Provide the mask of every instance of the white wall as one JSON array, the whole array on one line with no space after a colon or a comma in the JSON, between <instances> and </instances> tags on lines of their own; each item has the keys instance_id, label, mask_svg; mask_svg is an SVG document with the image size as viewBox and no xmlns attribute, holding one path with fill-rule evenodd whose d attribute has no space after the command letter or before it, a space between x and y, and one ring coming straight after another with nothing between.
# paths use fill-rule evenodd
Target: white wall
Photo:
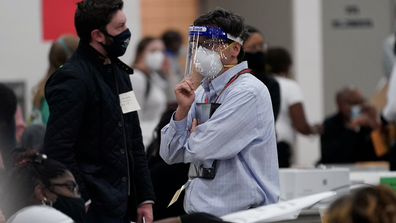
<instances>
[{"instance_id":1,"label":"white wall","mask_svg":"<svg viewBox=\"0 0 396 223\"><path fill-rule=\"evenodd\" d=\"M25 111L25 115L29 115L31 108L31 95L32 89L44 76L48 67L48 52L52 42L43 42L42 37L41 8L41 0L20 0L16 1L0 1L0 23L2 28L2 32L0 36L0 65L1 69L0 78L0 82L5 81L26 81L25 98L27 111ZM140 5L139 0L126 0L124 10L128 20L127 24L132 32L132 40L125 56L121 59L128 64L131 63L136 43L140 37Z\"/></svg>"},{"instance_id":2,"label":"white wall","mask_svg":"<svg viewBox=\"0 0 396 223\"><path fill-rule=\"evenodd\" d=\"M324 63L324 81L326 84L324 87L324 111L325 115L329 115L335 112L337 108L335 101L335 95L338 90L347 85L353 84L359 88L365 97L369 99L374 95L377 84L380 79L385 73L382 66L382 44L386 37L394 32L394 20L395 0L332 0L330 1L322 0L323 16L322 18ZM348 19L351 20L370 20L373 26L367 27L353 27L337 28L333 26L334 21L344 21ZM347 8L356 8L356 13L348 12Z\"/></svg>"},{"instance_id":3,"label":"white wall","mask_svg":"<svg viewBox=\"0 0 396 223\"><path fill-rule=\"evenodd\" d=\"M303 90L305 112L308 122L313 123L321 123L323 119L323 110L324 106L323 95L323 53L322 30L322 6L321 1L315 0L293 0L292 4L293 14L293 40L294 52L293 56L294 60L294 72L295 78ZM297 145L295 149L295 161L296 165L303 166L311 165L319 159L320 153L320 140L318 136L311 136L309 137L298 135L297 140Z\"/></svg>"}]
</instances>

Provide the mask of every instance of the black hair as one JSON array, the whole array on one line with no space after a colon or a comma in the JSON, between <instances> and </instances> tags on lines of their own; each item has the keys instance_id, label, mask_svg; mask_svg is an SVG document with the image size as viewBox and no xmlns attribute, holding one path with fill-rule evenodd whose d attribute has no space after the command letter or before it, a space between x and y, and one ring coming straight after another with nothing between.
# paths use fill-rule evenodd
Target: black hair
<instances>
[{"instance_id":1,"label":"black hair","mask_svg":"<svg viewBox=\"0 0 396 223\"><path fill-rule=\"evenodd\" d=\"M279 47L275 47L273 48L269 48L267 52L266 63L267 61L266 67L268 72L278 74L284 72L288 72L292 63L291 55L289 53L285 48Z\"/></svg>"},{"instance_id":2,"label":"black hair","mask_svg":"<svg viewBox=\"0 0 396 223\"><path fill-rule=\"evenodd\" d=\"M0 207L4 215L7 218L11 216L20 209L34 204L35 191L35 187L40 184L47 188L51 187L51 180L63 175L68 171L68 168L64 165L54 160L47 159L45 155L37 153L37 151L21 147L13 150L12 159L15 165L7 174L4 181L1 186L0 195Z\"/></svg>"},{"instance_id":3,"label":"black hair","mask_svg":"<svg viewBox=\"0 0 396 223\"><path fill-rule=\"evenodd\" d=\"M161 37L162 41L163 39L164 44L167 49L171 49L172 51L176 52L182 43L182 36L179 32L172 30L167 30Z\"/></svg>"},{"instance_id":4,"label":"black hair","mask_svg":"<svg viewBox=\"0 0 396 223\"><path fill-rule=\"evenodd\" d=\"M256 28L250 25L246 25L246 28L249 34L258 33L260 33L260 31Z\"/></svg>"},{"instance_id":5,"label":"black hair","mask_svg":"<svg viewBox=\"0 0 396 223\"><path fill-rule=\"evenodd\" d=\"M17 108L17 98L13 90L2 83L0 83L0 124L7 124L12 120Z\"/></svg>"},{"instance_id":6,"label":"black hair","mask_svg":"<svg viewBox=\"0 0 396 223\"><path fill-rule=\"evenodd\" d=\"M150 37L145 37L142 39L141 39L136 48L135 60L134 61L133 66L137 64L139 60L141 60L141 57L144 51L147 47L152 41L157 40L157 38L149 36Z\"/></svg>"},{"instance_id":7,"label":"black hair","mask_svg":"<svg viewBox=\"0 0 396 223\"><path fill-rule=\"evenodd\" d=\"M12 165L11 158L11 153L12 149L16 147L17 143L15 133L16 128L14 116L17 108L17 98L13 90L2 83L0 83L0 152L2 156L2 160L4 165L4 169L6 170L10 169Z\"/></svg>"},{"instance_id":8,"label":"black hair","mask_svg":"<svg viewBox=\"0 0 396 223\"><path fill-rule=\"evenodd\" d=\"M78 35L82 41L91 42L91 32L97 28L103 32L107 32L106 25L110 23L112 19L118 10L122 10L123 6L123 0L84 0L77 3L77 8L75 12L74 22L76 30Z\"/></svg>"},{"instance_id":9,"label":"black hair","mask_svg":"<svg viewBox=\"0 0 396 223\"><path fill-rule=\"evenodd\" d=\"M242 39L242 41L246 41L250 36L246 28L245 19L241 16L237 14L218 7L206 13L199 16L194 22L194 26L215 26L221 28L226 32L234 36ZM240 51L237 57L239 63L241 62L244 56L244 51L242 45Z\"/></svg>"}]
</instances>

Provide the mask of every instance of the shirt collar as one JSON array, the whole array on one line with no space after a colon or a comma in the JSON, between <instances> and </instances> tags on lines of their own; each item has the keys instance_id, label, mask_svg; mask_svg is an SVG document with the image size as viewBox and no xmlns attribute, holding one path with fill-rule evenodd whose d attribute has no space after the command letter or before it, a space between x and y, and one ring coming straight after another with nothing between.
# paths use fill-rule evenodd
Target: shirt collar
<instances>
[{"instance_id":1,"label":"shirt collar","mask_svg":"<svg viewBox=\"0 0 396 223\"><path fill-rule=\"evenodd\" d=\"M224 87L233 76L239 72L243 70L248 68L247 60L242 62L229 69L225 72L215 78L216 79L211 80L207 77L204 78L201 82L202 87L206 90L209 91L209 84L213 84L212 85L216 93L219 94Z\"/></svg>"},{"instance_id":2,"label":"shirt collar","mask_svg":"<svg viewBox=\"0 0 396 223\"><path fill-rule=\"evenodd\" d=\"M99 65L103 65L106 58L106 57L99 52L88 43L88 42L82 40L79 42L79 46L77 49L79 52L86 56L94 62Z\"/></svg>"},{"instance_id":3,"label":"shirt collar","mask_svg":"<svg viewBox=\"0 0 396 223\"><path fill-rule=\"evenodd\" d=\"M99 52L88 43L84 41L80 41L79 44L79 46L77 50L78 51L89 58L98 65L103 66L105 61L106 57ZM133 69L124 63L118 58L115 58L111 59L111 62L118 66L119 68L129 74L133 74Z\"/></svg>"}]
</instances>

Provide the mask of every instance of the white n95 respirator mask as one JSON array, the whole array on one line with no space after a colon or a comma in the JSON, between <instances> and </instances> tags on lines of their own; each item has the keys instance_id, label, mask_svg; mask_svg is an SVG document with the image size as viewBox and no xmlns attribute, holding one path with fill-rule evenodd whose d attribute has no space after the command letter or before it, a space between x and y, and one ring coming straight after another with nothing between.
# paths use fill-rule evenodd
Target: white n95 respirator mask
<instances>
[{"instance_id":1,"label":"white n95 respirator mask","mask_svg":"<svg viewBox=\"0 0 396 223\"><path fill-rule=\"evenodd\" d=\"M217 53L211 50L204 48L201 46L196 50L195 60L194 62L196 71L200 73L202 76L207 77L212 77L217 75L222 69L222 64L221 59L219 53Z\"/></svg>"},{"instance_id":2,"label":"white n95 respirator mask","mask_svg":"<svg viewBox=\"0 0 396 223\"><path fill-rule=\"evenodd\" d=\"M154 71L159 71L164 63L165 57L164 53L160 51L154 51L156 52L152 52L146 53L145 58L145 63L149 69L153 70Z\"/></svg>"}]
</instances>

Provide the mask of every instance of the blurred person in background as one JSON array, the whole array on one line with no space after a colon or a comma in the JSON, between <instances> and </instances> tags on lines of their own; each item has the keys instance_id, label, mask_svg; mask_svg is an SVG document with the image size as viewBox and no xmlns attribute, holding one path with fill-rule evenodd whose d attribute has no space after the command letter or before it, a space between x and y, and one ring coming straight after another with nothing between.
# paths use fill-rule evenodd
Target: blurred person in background
<instances>
[{"instance_id":1,"label":"blurred person in background","mask_svg":"<svg viewBox=\"0 0 396 223\"><path fill-rule=\"evenodd\" d=\"M360 188L352 192L348 195L343 196L339 198L331 204L327 212L327 222L330 223L396 223L396 197L395 190L391 187L387 185L381 185L377 186L373 186Z\"/></svg>"},{"instance_id":2,"label":"blurred person in background","mask_svg":"<svg viewBox=\"0 0 396 223\"><path fill-rule=\"evenodd\" d=\"M71 56L76 49L79 42L79 38L73 35L61 35L57 40L53 42L48 55L49 63L49 67L46 75L38 84L33 91L33 106L31 114L28 123L31 124L33 123L38 124L47 124L49 115L49 109L48 104L45 98L44 91L46 83L49 78L59 67L65 63L67 59Z\"/></svg>"},{"instance_id":3,"label":"blurred person in background","mask_svg":"<svg viewBox=\"0 0 396 223\"><path fill-rule=\"evenodd\" d=\"M0 152L2 156L2 162L6 171L8 171L13 165L11 158L11 151L15 148L17 144L16 131L15 117L15 113L17 109L17 98L13 90L2 83L0 83L0 99L1 97L0 104Z\"/></svg>"},{"instance_id":4,"label":"blurred person in background","mask_svg":"<svg viewBox=\"0 0 396 223\"><path fill-rule=\"evenodd\" d=\"M43 124L30 124L25 130L22 135L21 138L20 142L20 146L23 147L35 150L41 153L44 145L44 140L46 128L47 127Z\"/></svg>"},{"instance_id":5,"label":"blurred person in background","mask_svg":"<svg viewBox=\"0 0 396 223\"><path fill-rule=\"evenodd\" d=\"M163 219L169 217L185 214L183 207L183 202L178 202L168 207L170 201L171 201L175 191L179 189L181 185L185 183L188 179L188 174L189 164L181 163L169 165L162 159L159 153L160 149L161 135L161 129L168 124L177 107L176 103L168 106L167 110L163 114L155 130L154 138L147 150L148 162L155 194L157 198L157 202L153 206L154 219L157 220ZM178 199L183 200L184 196L184 191Z\"/></svg>"},{"instance_id":6,"label":"blurred person in background","mask_svg":"<svg viewBox=\"0 0 396 223\"><path fill-rule=\"evenodd\" d=\"M168 103L177 102L173 91L175 86L183 79L184 75L184 71L182 71L180 64L180 59L184 54L185 49L182 44L182 35L178 31L172 30L167 30L162 34L161 38L165 45L165 54L169 60L169 68L170 72L168 72L167 81L168 79L169 86L167 91Z\"/></svg>"},{"instance_id":7,"label":"blurred person in background","mask_svg":"<svg viewBox=\"0 0 396 223\"><path fill-rule=\"evenodd\" d=\"M392 70L388 80L388 84L386 92L386 102L384 107L382 111L381 112L381 119L383 127L384 130L388 130L387 128L391 125L395 125L396 123L396 65L395 63ZM396 170L396 145L394 142L388 155L388 160L390 163L390 170L393 170L392 171ZM394 43L393 53L396 55L396 43Z\"/></svg>"},{"instance_id":8,"label":"blurred person in background","mask_svg":"<svg viewBox=\"0 0 396 223\"><path fill-rule=\"evenodd\" d=\"M275 122L278 116L280 105L280 87L278 83L275 78L269 75L265 70L267 45L261 33L255 28L251 26L247 26L248 31L251 35L249 39L243 43L243 47L245 51L245 55L244 60L248 61L248 68L252 69L251 73L262 82L266 85L270 93Z\"/></svg>"},{"instance_id":9,"label":"blurred person in background","mask_svg":"<svg viewBox=\"0 0 396 223\"><path fill-rule=\"evenodd\" d=\"M9 171L13 165L12 164L11 153L12 149L16 147L17 143L16 130L15 117L15 113L17 109L17 98L13 90L2 83L0 83L0 137L0 186L3 181L6 175L6 171ZM0 223L4 219L0 209Z\"/></svg>"},{"instance_id":10,"label":"blurred person in background","mask_svg":"<svg viewBox=\"0 0 396 223\"><path fill-rule=\"evenodd\" d=\"M130 78L136 98L140 106L140 110L138 110L140 125L142 130L143 142L146 148L147 148L152 140L154 131L161 118L161 114L165 111L167 104L167 98L166 93L168 86L167 80L159 74L164 65L165 59L165 55L164 53L165 47L161 39L150 37L145 37L138 43L134 63L131 65L134 70L134 74L130 75Z\"/></svg>"},{"instance_id":11,"label":"blurred person in background","mask_svg":"<svg viewBox=\"0 0 396 223\"><path fill-rule=\"evenodd\" d=\"M10 219L6 222L21 222L19 219L28 212L35 206L47 206L47 209L37 209L37 214L45 215L54 208L68 216L76 222L84 222L85 216L85 205L84 201L80 196L78 190L78 186L72 174L65 165L53 160L49 159L45 155L29 149L23 148L18 148L13 151L13 156L12 160L14 164L12 168L5 179L1 184L0 197L0 206L6 219ZM62 219L68 219L58 214Z\"/></svg>"},{"instance_id":12,"label":"blurred person in background","mask_svg":"<svg viewBox=\"0 0 396 223\"><path fill-rule=\"evenodd\" d=\"M336 101L338 109L337 113L327 117L323 124L323 132L321 136L321 158L320 163L354 163L360 161L376 161L378 160L371 137L371 131L380 128L380 117L375 107L366 103L364 98L359 89L353 86L348 86L339 90L336 95Z\"/></svg>"},{"instance_id":13,"label":"blurred person in background","mask_svg":"<svg viewBox=\"0 0 396 223\"><path fill-rule=\"evenodd\" d=\"M17 143L21 143L20 142L22 135L26 128L26 122L25 122L23 117L21 108L19 104L17 104L17 108L14 116L16 128L16 137Z\"/></svg>"},{"instance_id":14,"label":"blurred person in background","mask_svg":"<svg viewBox=\"0 0 396 223\"><path fill-rule=\"evenodd\" d=\"M292 67L292 59L289 53L286 49L279 47L270 47L267 52L267 61L266 68L269 73L273 75L280 85L280 93L281 97L280 102L280 110L276 124L278 157L279 161L279 167L290 167L292 162L291 158L293 153L293 148L295 144L295 139L297 131L298 132L305 135L321 134L321 127L319 124L315 125L310 125L307 121L304 110L303 93L298 83L290 78L290 74Z\"/></svg>"},{"instance_id":15,"label":"blurred person in background","mask_svg":"<svg viewBox=\"0 0 396 223\"><path fill-rule=\"evenodd\" d=\"M396 61L395 50L396 50L395 45L395 35L396 33L392 33L394 34L391 34L384 39L382 46L382 61L383 65L384 75L380 77L385 77L386 80L389 80L390 77L393 69L393 67Z\"/></svg>"}]
</instances>

